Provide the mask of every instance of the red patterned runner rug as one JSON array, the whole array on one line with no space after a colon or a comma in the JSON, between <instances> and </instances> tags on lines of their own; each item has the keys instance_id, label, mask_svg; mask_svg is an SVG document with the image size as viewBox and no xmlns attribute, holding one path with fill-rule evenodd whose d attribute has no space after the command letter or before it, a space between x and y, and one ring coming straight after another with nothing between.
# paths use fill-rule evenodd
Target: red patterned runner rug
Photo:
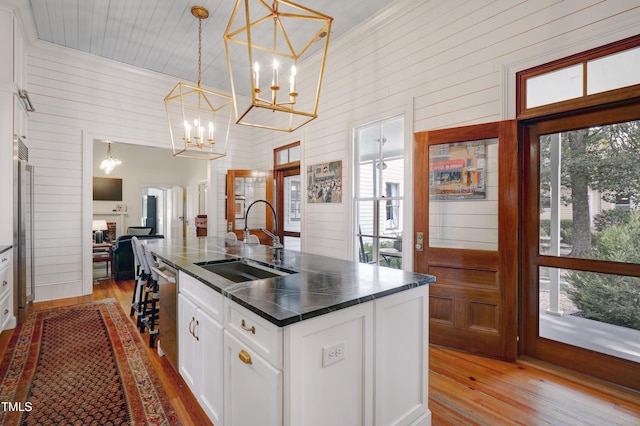
<instances>
[{"instance_id":1,"label":"red patterned runner rug","mask_svg":"<svg viewBox=\"0 0 640 426\"><path fill-rule=\"evenodd\" d=\"M118 304L112 298L101 301L33 313L15 330L0 366L0 424L7 425L52 424L169 425L179 424L176 414L151 364L137 330Z\"/></svg>"}]
</instances>

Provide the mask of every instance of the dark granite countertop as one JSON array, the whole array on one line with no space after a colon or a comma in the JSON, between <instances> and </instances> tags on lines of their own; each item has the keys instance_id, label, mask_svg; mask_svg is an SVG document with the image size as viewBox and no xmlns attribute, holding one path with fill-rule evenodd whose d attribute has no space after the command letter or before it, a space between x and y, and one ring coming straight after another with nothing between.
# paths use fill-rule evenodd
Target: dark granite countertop
<instances>
[{"instance_id":1,"label":"dark granite countertop","mask_svg":"<svg viewBox=\"0 0 640 426\"><path fill-rule=\"evenodd\" d=\"M0 245L0 254L1 254L7 251L12 248L12 245Z\"/></svg>"},{"instance_id":2,"label":"dark granite countertop","mask_svg":"<svg viewBox=\"0 0 640 426\"><path fill-rule=\"evenodd\" d=\"M152 252L166 263L198 279L217 291L280 327L340 309L433 282L436 277L389 268L286 250L283 253L281 267L298 272L290 275L241 283L235 283L205 269L195 263L237 258L244 258L271 264L272 252L265 246L255 246L238 243L228 244L224 239L215 237L201 237L176 241L169 239L146 240Z\"/></svg>"}]
</instances>

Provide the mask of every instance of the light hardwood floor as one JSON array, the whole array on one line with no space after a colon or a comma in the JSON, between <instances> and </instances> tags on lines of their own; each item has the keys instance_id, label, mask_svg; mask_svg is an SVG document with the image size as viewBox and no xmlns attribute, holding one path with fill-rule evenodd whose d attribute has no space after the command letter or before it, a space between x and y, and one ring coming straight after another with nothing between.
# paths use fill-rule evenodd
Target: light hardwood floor
<instances>
[{"instance_id":1,"label":"light hardwood floor","mask_svg":"<svg viewBox=\"0 0 640 426\"><path fill-rule=\"evenodd\" d=\"M573 373L528 361L510 363L438 347L430 347L429 403L433 425L596 425L640 425L640 393L620 388ZM155 350L147 348L149 356L183 424L188 425L203 425L210 424L185 383L164 358L159 356ZM94 286L93 296L38 303L32 309L38 310L113 297L119 301L125 312L129 311L133 281L120 282L103 280ZM3 353L11 336L11 331L5 331L0 336L0 357Z\"/></svg>"}]
</instances>

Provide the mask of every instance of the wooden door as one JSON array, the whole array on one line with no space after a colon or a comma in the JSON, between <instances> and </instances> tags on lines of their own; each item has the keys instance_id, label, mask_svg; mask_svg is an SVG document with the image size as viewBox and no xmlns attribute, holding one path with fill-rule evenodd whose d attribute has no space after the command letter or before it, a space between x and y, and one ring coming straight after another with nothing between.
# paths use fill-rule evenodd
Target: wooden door
<instances>
[{"instance_id":1,"label":"wooden door","mask_svg":"<svg viewBox=\"0 0 640 426\"><path fill-rule=\"evenodd\" d=\"M247 225L250 233L257 235L260 240L261 244L271 245L271 239L258 228L263 227L271 232L275 232L275 220L271 209L263 203L260 203L250 211L251 216L248 225L245 224L245 217L247 210L255 201L261 200L266 201L273 206L273 170L228 170L227 175L227 203L226 208L227 232L234 232L239 240L244 239L244 230Z\"/></svg>"},{"instance_id":2,"label":"wooden door","mask_svg":"<svg viewBox=\"0 0 640 426\"><path fill-rule=\"evenodd\" d=\"M417 242L414 258L415 271L435 275L438 281L430 286L430 343L456 348L475 353L513 360L517 353L517 276L518 254L518 177L517 125L515 121L505 121L457 128L415 133L414 166L415 199L414 228ZM421 244L419 232L424 236Z\"/></svg>"},{"instance_id":3,"label":"wooden door","mask_svg":"<svg viewBox=\"0 0 640 426\"><path fill-rule=\"evenodd\" d=\"M640 263L636 254L638 237L633 227L632 215L637 208L611 198L611 194L637 195L638 170L636 162L640 119L640 101L576 112L569 116L550 117L525 124L521 129L523 150L522 163L523 180L522 203L521 283L522 354L640 391L640 364L638 356L639 329L633 319L639 316ZM596 180L604 171L609 181ZM543 207L545 198L549 200L547 208Z\"/></svg>"}]
</instances>

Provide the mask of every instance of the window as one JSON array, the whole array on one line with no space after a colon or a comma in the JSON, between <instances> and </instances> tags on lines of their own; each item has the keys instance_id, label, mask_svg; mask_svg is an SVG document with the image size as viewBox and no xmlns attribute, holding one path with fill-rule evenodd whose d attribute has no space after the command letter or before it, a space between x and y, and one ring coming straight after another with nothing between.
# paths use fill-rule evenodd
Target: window
<instances>
[{"instance_id":1,"label":"window","mask_svg":"<svg viewBox=\"0 0 640 426\"><path fill-rule=\"evenodd\" d=\"M280 147L274 149L274 171L276 202L276 210L278 213L278 225L279 235L285 246L289 250L294 250L299 251L301 246L301 187L300 164L301 149L300 142L296 142Z\"/></svg>"},{"instance_id":2,"label":"window","mask_svg":"<svg viewBox=\"0 0 640 426\"><path fill-rule=\"evenodd\" d=\"M354 163L356 241L360 262L373 263L400 269L402 268L402 238L403 224L402 220L404 188L404 117L394 117L358 127L354 131Z\"/></svg>"},{"instance_id":3,"label":"window","mask_svg":"<svg viewBox=\"0 0 640 426\"><path fill-rule=\"evenodd\" d=\"M636 97L640 92L640 75L637 71L640 66L640 37L637 36L548 64L517 73L518 100L517 115L521 119L563 111L569 111L589 106L611 102L610 100Z\"/></svg>"},{"instance_id":4,"label":"window","mask_svg":"<svg viewBox=\"0 0 640 426\"><path fill-rule=\"evenodd\" d=\"M518 73L518 116L522 129L523 182L522 187L521 265L522 301L522 353L539 359L636 389L639 366L635 343L640 327L640 316L637 303L640 295L640 260L637 234L640 227L640 188L638 184L640 176L640 79L635 71L640 63L640 35ZM558 86L550 77L567 72L577 64L581 71L572 76L580 80L581 93L572 99L565 96L553 102L529 103L544 91L551 96ZM534 90L528 83L539 76L549 80Z\"/></svg>"},{"instance_id":5,"label":"window","mask_svg":"<svg viewBox=\"0 0 640 426\"><path fill-rule=\"evenodd\" d=\"M384 185L386 186L385 195L387 199L386 204L386 217L385 230L398 230L400 221L399 216L399 207L400 205L398 200L400 184L392 182L388 182Z\"/></svg>"}]
</instances>

